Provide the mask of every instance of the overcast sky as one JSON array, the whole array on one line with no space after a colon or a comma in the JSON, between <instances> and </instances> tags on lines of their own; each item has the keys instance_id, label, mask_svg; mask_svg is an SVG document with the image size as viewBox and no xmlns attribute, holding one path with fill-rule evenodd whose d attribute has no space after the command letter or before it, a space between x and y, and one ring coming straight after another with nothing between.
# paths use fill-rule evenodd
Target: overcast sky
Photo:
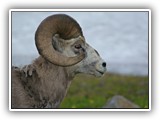
<instances>
[{"instance_id":1,"label":"overcast sky","mask_svg":"<svg viewBox=\"0 0 160 120\"><path fill-rule=\"evenodd\" d=\"M86 41L98 51L103 59L107 62L108 68L109 71L130 74L148 75L148 16L148 12L61 12L71 16L79 23L82 28ZM28 64L38 56L38 53L35 45L34 38L35 32L38 26L43 19L50 15L55 14L60 12L12 12L12 64L18 66Z\"/></svg>"}]
</instances>

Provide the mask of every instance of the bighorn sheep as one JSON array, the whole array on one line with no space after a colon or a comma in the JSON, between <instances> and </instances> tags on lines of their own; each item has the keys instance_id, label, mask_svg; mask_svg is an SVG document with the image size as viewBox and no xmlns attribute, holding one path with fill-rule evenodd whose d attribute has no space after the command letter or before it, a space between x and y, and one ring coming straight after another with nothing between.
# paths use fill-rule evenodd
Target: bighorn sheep
<instances>
[{"instance_id":1,"label":"bighorn sheep","mask_svg":"<svg viewBox=\"0 0 160 120\"><path fill-rule=\"evenodd\" d=\"M73 78L77 73L84 73L91 74L97 76L101 76L105 73L106 69L106 64L103 59L99 56L98 52L85 42L85 38L84 37L80 26L74 19L67 15L63 14L57 14L48 17L42 21L37 30L35 34L35 43L37 48L40 55L32 64L24 66L23 68L20 68L12 66L12 70L11 75L12 73L11 90L11 108L57 108L63 99L66 94L67 90L70 85Z\"/></svg>"}]
</instances>

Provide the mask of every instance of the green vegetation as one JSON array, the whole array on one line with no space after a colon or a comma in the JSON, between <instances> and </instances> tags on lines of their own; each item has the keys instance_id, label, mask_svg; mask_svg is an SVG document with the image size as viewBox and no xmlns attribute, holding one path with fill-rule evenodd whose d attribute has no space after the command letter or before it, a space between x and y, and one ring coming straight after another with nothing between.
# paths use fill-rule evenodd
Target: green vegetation
<instances>
[{"instance_id":1,"label":"green vegetation","mask_svg":"<svg viewBox=\"0 0 160 120\"><path fill-rule=\"evenodd\" d=\"M144 77L138 76L127 76L123 75L107 74L103 77L101 78L97 78L92 76L86 75L84 75L80 74L82 75L77 75L74 80L73 80L71 85L65 98L61 104L60 108L101 108L106 104L107 100L108 100L115 95L121 95L125 97L141 107L142 108L148 108L149 102L149 80L148 76Z\"/></svg>"}]
</instances>

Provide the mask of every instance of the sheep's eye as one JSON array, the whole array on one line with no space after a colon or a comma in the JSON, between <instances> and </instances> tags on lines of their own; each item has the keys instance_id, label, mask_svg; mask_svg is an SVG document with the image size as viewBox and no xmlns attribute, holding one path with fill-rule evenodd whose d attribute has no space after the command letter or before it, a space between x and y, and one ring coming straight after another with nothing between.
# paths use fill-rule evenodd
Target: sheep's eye
<instances>
[{"instance_id":1,"label":"sheep's eye","mask_svg":"<svg viewBox=\"0 0 160 120\"><path fill-rule=\"evenodd\" d=\"M83 47L79 44L78 44L74 46L76 47L74 48L79 49Z\"/></svg>"}]
</instances>

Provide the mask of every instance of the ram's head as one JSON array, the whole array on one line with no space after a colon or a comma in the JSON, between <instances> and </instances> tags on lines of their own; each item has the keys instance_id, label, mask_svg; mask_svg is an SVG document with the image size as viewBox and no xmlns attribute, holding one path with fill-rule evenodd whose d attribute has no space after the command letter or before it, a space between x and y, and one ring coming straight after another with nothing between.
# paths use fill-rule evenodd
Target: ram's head
<instances>
[{"instance_id":1,"label":"ram's head","mask_svg":"<svg viewBox=\"0 0 160 120\"><path fill-rule=\"evenodd\" d=\"M65 67L73 68L75 73L83 73L92 74L96 76L101 76L105 73L106 69L106 64L99 55L97 51L87 44L83 35L81 28L77 22L72 18L69 16L62 14L56 14L58 15L53 15L48 17L42 21L38 28L36 32L35 39L37 48L39 52L45 59L53 64L60 66Z\"/></svg>"}]
</instances>

